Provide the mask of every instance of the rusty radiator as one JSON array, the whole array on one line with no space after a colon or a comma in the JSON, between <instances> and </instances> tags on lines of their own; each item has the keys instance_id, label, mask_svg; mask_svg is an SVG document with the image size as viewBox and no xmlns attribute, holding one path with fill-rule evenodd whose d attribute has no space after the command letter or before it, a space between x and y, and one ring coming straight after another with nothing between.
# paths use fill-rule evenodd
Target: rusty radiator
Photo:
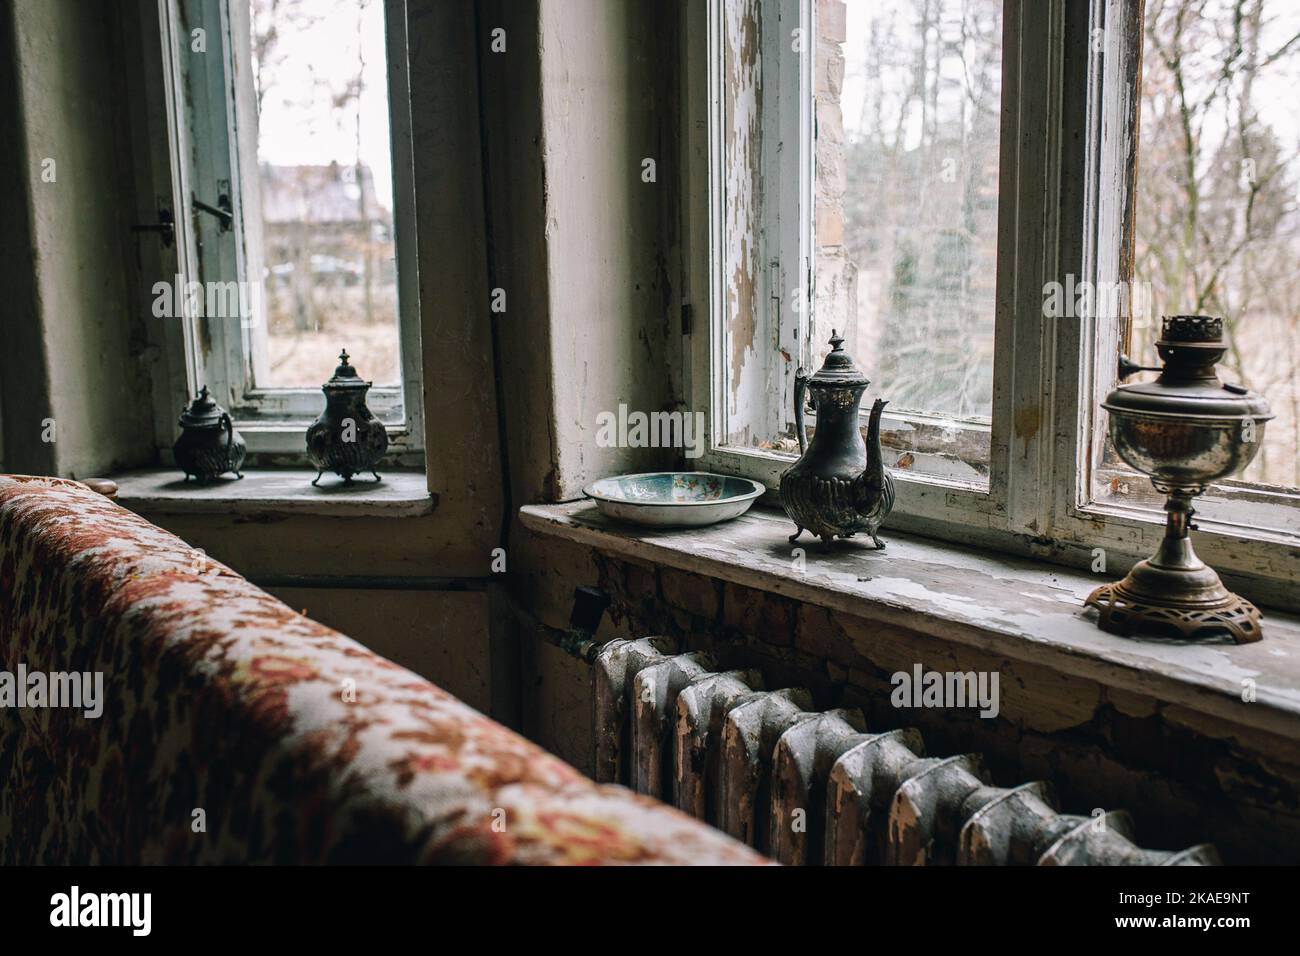
<instances>
[{"instance_id":1,"label":"rusty radiator","mask_svg":"<svg viewBox=\"0 0 1300 956\"><path fill-rule=\"evenodd\" d=\"M765 690L760 675L753 670L717 671L714 659L706 653L675 654L671 639L650 637L637 640L613 640L595 649L595 774L597 781L618 783L667 801L786 864L1213 865L1220 862L1214 847L1202 844L1180 851L1145 850L1134 843L1132 822L1125 812L1083 817L1058 812L1050 784L1036 781L1009 788L993 786L979 754L927 757L920 733L913 728L871 734L859 709L814 710L810 692L796 688Z\"/></svg>"}]
</instances>

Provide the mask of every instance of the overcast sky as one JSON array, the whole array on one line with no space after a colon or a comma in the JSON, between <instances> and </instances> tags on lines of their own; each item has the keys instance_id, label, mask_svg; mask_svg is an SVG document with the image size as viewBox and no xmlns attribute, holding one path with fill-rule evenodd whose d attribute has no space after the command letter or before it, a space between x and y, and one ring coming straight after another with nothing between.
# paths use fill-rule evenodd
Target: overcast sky
<instances>
[{"instance_id":1,"label":"overcast sky","mask_svg":"<svg viewBox=\"0 0 1300 956\"><path fill-rule=\"evenodd\" d=\"M340 110L332 109L326 88L341 92L356 72L359 52L364 54L366 66L361 104L361 159L373 171L379 201L391 211L392 185L386 69L384 14L382 0L368 0L358 17L359 0L313 0L303 5L313 23L281 16L276 54L276 82L264 101L259 122L259 161L279 165L354 164L357 154L353 103Z\"/></svg>"}]
</instances>

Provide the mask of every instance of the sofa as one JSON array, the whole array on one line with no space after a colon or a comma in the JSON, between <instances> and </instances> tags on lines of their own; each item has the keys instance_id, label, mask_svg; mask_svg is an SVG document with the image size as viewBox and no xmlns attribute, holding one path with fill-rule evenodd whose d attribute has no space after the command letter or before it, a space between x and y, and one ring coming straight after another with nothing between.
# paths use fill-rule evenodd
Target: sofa
<instances>
[{"instance_id":1,"label":"sofa","mask_svg":"<svg viewBox=\"0 0 1300 956\"><path fill-rule=\"evenodd\" d=\"M288 607L179 539L76 481L44 477L0 476L0 671L11 693L21 670L33 691L25 706L0 706L0 864L755 864L767 862L740 844L664 805L615 786L599 786L557 758L475 711L431 683ZM68 705L69 675L86 675L80 708ZM49 675L44 702L38 700L34 675ZM55 675L62 675L64 698L54 700ZM99 679L98 716L88 704Z\"/></svg>"}]
</instances>

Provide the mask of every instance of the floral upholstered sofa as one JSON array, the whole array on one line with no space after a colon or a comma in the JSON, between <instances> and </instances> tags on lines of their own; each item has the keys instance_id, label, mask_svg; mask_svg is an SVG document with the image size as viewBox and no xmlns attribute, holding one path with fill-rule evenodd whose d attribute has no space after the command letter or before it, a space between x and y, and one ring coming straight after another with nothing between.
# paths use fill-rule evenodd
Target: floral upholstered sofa
<instances>
[{"instance_id":1,"label":"floral upholstered sofa","mask_svg":"<svg viewBox=\"0 0 1300 956\"><path fill-rule=\"evenodd\" d=\"M70 707L0 705L0 863L681 863L746 864L764 861L743 846L663 805L616 787L599 787L569 766L420 678L336 632L302 616L180 540L75 481L0 475L0 677L27 674L103 674L101 715Z\"/></svg>"}]
</instances>

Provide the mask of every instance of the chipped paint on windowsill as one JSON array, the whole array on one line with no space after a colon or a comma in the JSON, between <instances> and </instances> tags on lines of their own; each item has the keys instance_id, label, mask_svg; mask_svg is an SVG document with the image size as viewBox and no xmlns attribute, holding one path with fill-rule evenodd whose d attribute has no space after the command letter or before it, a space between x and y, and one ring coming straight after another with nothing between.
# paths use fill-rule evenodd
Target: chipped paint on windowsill
<instances>
[{"instance_id":1,"label":"chipped paint on windowsill","mask_svg":"<svg viewBox=\"0 0 1300 956\"><path fill-rule=\"evenodd\" d=\"M622 527L604 520L589 501L521 508L521 520L533 532L574 541L610 554L696 573L959 643L1013 659L1034 663L1159 701L1178 704L1224 723L1254 727L1300 741L1300 620L1295 615L1266 611L1265 638L1260 644L1242 645L1125 639L1101 632L1082 601L1101 577L1078 571L895 533L888 536L889 548L881 553L854 541L837 542L828 553L815 544L803 548L804 571L797 570L797 555L786 539L790 526L780 514L763 508L711 528L676 531ZM1244 680L1253 680L1257 701L1244 705L1242 693Z\"/></svg>"}]
</instances>

